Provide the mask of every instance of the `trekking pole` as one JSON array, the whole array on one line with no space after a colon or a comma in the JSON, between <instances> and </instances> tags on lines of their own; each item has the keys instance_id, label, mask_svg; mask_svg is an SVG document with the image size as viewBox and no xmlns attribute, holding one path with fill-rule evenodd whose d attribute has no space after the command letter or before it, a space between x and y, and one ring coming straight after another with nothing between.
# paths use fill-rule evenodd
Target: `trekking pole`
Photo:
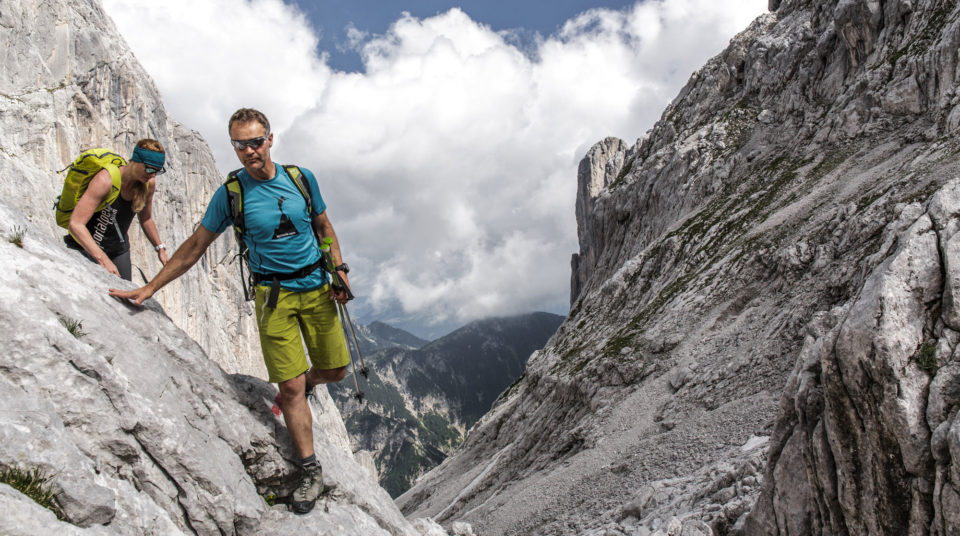
<instances>
[{"instance_id":1,"label":"trekking pole","mask_svg":"<svg viewBox=\"0 0 960 536\"><path fill-rule=\"evenodd\" d=\"M355 360L351 360L353 371L353 376L355 387L355 393L354 398L356 398L361 405L364 400L364 393L361 391L357 375L357 366ZM347 325L345 315L345 310L342 305L338 303L337 305L341 326L343 330L346 344L349 352L350 344L350 339L347 333ZM366 379L366 371L363 372Z\"/></svg>"},{"instance_id":2,"label":"trekking pole","mask_svg":"<svg viewBox=\"0 0 960 536\"><path fill-rule=\"evenodd\" d=\"M326 236L320 246L323 266L331 276L331 284L335 291L346 291L349 300L354 298L351 291L337 271L330 249L333 239ZM353 335L353 345L361 364L361 373L368 379L368 370L363 361L353 326L345 305L337 302L338 312L346 343L349 351L351 337L347 334L349 325L349 330ZM356 361L352 361L353 373L356 392L354 396L362 405L364 395L359 386Z\"/></svg>"},{"instance_id":3,"label":"trekking pole","mask_svg":"<svg viewBox=\"0 0 960 536\"><path fill-rule=\"evenodd\" d=\"M354 325L347 309L345 305L340 305L342 308L343 316L345 316L351 333L354 346L361 365L361 373L365 378L369 379L369 370L366 366L360 349L357 334L356 336Z\"/></svg>"}]
</instances>

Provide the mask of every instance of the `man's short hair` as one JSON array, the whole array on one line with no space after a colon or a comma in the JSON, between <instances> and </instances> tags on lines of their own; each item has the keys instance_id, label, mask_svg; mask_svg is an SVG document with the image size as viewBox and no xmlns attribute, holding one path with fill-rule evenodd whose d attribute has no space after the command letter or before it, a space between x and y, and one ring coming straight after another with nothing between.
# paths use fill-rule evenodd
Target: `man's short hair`
<instances>
[{"instance_id":1,"label":"man's short hair","mask_svg":"<svg viewBox=\"0 0 960 536\"><path fill-rule=\"evenodd\" d=\"M228 125L228 134L234 123L247 123L255 121L260 123L263 127L266 135L270 133L270 125L268 120L264 114L256 109L248 108L241 108L234 113L229 120Z\"/></svg>"}]
</instances>

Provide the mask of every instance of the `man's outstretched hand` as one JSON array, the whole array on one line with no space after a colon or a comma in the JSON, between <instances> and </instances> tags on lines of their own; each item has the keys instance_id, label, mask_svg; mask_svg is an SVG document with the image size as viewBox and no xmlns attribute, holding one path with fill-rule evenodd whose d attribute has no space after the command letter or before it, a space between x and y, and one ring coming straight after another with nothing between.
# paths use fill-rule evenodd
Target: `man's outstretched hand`
<instances>
[{"instance_id":1,"label":"man's outstretched hand","mask_svg":"<svg viewBox=\"0 0 960 536\"><path fill-rule=\"evenodd\" d=\"M109 288L109 294L110 296L121 299L132 300L135 305L140 305L154 294L154 291L150 290L147 286L132 290L124 290Z\"/></svg>"}]
</instances>

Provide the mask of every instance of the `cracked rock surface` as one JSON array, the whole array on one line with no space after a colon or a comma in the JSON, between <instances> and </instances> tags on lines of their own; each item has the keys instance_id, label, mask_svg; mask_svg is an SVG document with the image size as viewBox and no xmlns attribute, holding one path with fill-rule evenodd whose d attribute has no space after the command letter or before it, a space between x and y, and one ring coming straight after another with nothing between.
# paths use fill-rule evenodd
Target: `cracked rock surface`
<instances>
[{"instance_id":1,"label":"cracked rock surface","mask_svg":"<svg viewBox=\"0 0 960 536\"><path fill-rule=\"evenodd\" d=\"M172 252L193 230L215 188L222 184L209 148L198 135L169 117L150 77L137 62L97 0L5 0L0 7L0 194L0 321L4 342L0 370L0 469L39 470L46 475L63 520L14 489L0 483L0 534L137 535L294 533L444 536L445 531L427 518L408 523L373 476L352 458L341 417L324 389L314 404L315 448L332 491L308 516L293 516L282 503L271 507L264 497L289 495L294 484L295 455L282 421L269 411L277 389L257 378L266 376L250 306L242 301L231 236L216 241L197 266L139 309L107 297L108 287L132 287L63 246L64 231L54 225L52 206L64 179L56 173L85 148L109 147L126 154L138 138L154 137L166 147L169 163L155 194L154 216L162 238ZM130 230L133 263L152 276L160 267L153 249L135 224Z\"/></svg>"},{"instance_id":2,"label":"cracked rock surface","mask_svg":"<svg viewBox=\"0 0 960 536\"><path fill-rule=\"evenodd\" d=\"M268 506L265 496L287 497L294 487L298 460L281 419L270 412L276 387L254 377L224 373L189 336L172 323L157 302L150 300L141 308L108 297L107 291L118 280L92 263L78 263L60 244L38 232L4 201L0 201L0 320L5 332L4 358L0 370L0 468L38 469L50 477L51 490L66 519L62 522L36 504L24 509L25 496L0 485L0 509L18 514L0 516L0 534L37 534L36 526L51 527L46 533L93 534L251 534L301 532L307 527L322 534L374 534L415 536L422 533L406 520L372 474L353 459L342 419L324 388L313 403L316 453L324 469L325 483L335 489L307 516L295 516L282 504ZM18 226L27 229L21 248L7 240Z\"/></svg>"},{"instance_id":3,"label":"cracked rock surface","mask_svg":"<svg viewBox=\"0 0 960 536\"><path fill-rule=\"evenodd\" d=\"M149 137L159 140L166 149L168 171L157 180L153 216L170 256L193 231L215 189L224 181L203 138L167 114L159 92L97 1L63 0L4 0L0 17L0 119L0 197L18 209L35 229L58 239L67 233L52 220L52 207L63 186L63 175L58 175L83 149L109 147L128 157L136 140ZM244 302L236 263L231 262L237 250L231 233L225 233L210 248L190 274L171 283L157 297L170 317L228 371L266 378L251 306ZM130 229L132 264L151 277L162 267L152 246L135 222ZM141 282L139 270L133 269L134 282ZM78 256L70 264L84 261Z\"/></svg>"},{"instance_id":4,"label":"cracked rock surface","mask_svg":"<svg viewBox=\"0 0 960 536\"><path fill-rule=\"evenodd\" d=\"M957 287L958 241L955 237L960 145L960 7L941 0L780 0L694 74L654 127L632 144L613 138L599 141L585 156L579 168L577 210L580 250L572 259L571 314L547 346L530 359L525 375L469 433L460 449L397 500L406 513L469 522L484 535L871 534L956 534L958 497Z\"/></svg>"}]
</instances>

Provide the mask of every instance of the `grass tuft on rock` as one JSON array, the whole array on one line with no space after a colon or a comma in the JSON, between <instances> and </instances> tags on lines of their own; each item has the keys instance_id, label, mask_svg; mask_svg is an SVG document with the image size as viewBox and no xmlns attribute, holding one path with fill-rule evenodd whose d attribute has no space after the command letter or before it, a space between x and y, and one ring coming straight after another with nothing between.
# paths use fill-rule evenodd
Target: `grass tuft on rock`
<instances>
[{"instance_id":1,"label":"grass tuft on rock","mask_svg":"<svg viewBox=\"0 0 960 536\"><path fill-rule=\"evenodd\" d=\"M87 334L82 330L82 321L68 318L60 316L59 319L60 323L66 328L68 332L76 338L81 338Z\"/></svg>"},{"instance_id":2,"label":"grass tuft on rock","mask_svg":"<svg viewBox=\"0 0 960 536\"><path fill-rule=\"evenodd\" d=\"M0 483L6 484L32 499L40 505L50 510L61 520L65 519L63 513L54 498L54 494L49 483L51 478L38 468L27 470L15 467L0 468Z\"/></svg>"},{"instance_id":3,"label":"grass tuft on rock","mask_svg":"<svg viewBox=\"0 0 960 536\"><path fill-rule=\"evenodd\" d=\"M20 248L23 248L23 240L25 236L26 229L19 226L14 226L12 230L13 234L8 240L11 243L15 245Z\"/></svg>"},{"instance_id":4,"label":"grass tuft on rock","mask_svg":"<svg viewBox=\"0 0 960 536\"><path fill-rule=\"evenodd\" d=\"M933 342L927 341L922 344L917 355L917 364L922 370L929 371L935 371L938 367L936 356L936 346Z\"/></svg>"}]
</instances>

